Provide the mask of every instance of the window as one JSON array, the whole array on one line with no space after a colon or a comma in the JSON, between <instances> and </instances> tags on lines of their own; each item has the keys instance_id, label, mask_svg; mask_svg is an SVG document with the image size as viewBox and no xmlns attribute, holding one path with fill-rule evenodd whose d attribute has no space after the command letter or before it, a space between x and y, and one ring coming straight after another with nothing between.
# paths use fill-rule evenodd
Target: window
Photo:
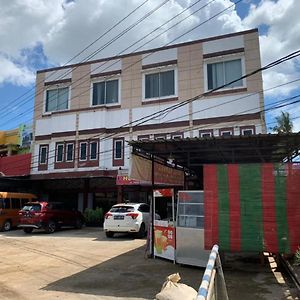
<instances>
[{"instance_id":1,"label":"window","mask_svg":"<svg viewBox=\"0 0 300 300\"><path fill-rule=\"evenodd\" d=\"M170 71L158 72L160 73L145 74L144 83L145 92L144 93L144 98L147 99L165 97L170 96L174 96L175 94L175 70L168 70Z\"/></svg>"},{"instance_id":2,"label":"window","mask_svg":"<svg viewBox=\"0 0 300 300\"><path fill-rule=\"evenodd\" d=\"M66 161L73 161L74 153L74 144L72 143L68 144L66 146Z\"/></svg>"},{"instance_id":3,"label":"window","mask_svg":"<svg viewBox=\"0 0 300 300\"><path fill-rule=\"evenodd\" d=\"M154 136L154 140L163 141L161 140L166 140L166 134L155 134Z\"/></svg>"},{"instance_id":4,"label":"window","mask_svg":"<svg viewBox=\"0 0 300 300\"><path fill-rule=\"evenodd\" d=\"M114 155L114 159L122 159L123 157L123 140L115 140Z\"/></svg>"},{"instance_id":5,"label":"window","mask_svg":"<svg viewBox=\"0 0 300 300\"><path fill-rule=\"evenodd\" d=\"M57 144L56 147L56 162L62 162L64 159L64 144Z\"/></svg>"},{"instance_id":6,"label":"window","mask_svg":"<svg viewBox=\"0 0 300 300\"><path fill-rule=\"evenodd\" d=\"M92 105L98 105L109 104L118 103L119 101L119 80L117 79L115 80L105 81L101 82L93 83L93 92Z\"/></svg>"},{"instance_id":7,"label":"window","mask_svg":"<svg viewBox=\"0 0 300 300\"><path fill-rule=\"evenodd\" d=\"M148 141L150 139L150 135L140 135L137 137L138 141Z\"/></svg>"},{"instance_id":8,"label":"window","mask_svg":"<svg viewBox=\"0 0 300 300\"><path fill-rule=\"evenodd\" d=\"M229 136L233 135L233 128L224 128L219 130L219 135L222 136Z\"/></svg>"},{"instance_id":9,"label":"window","mask_svg":"<svg viewBox=\"0 0 300 300\"><path fill-rule=\"evenodd\" d=\"M87 144L86 142L82 142L81 144L80 142L80 150L79 159L82 160L87 160Z\"/></svg>"},{"instance_id":10,"label":"window","mask_svg":"<svg viewBox=\"0 0 300 300\"><path fill-rule=\"evenodd\" d=\"M3 200L5 210L6 209L11 209L11 205L10 198L4 198Z\"/></svg>"},{"instance_id":11,"label":"window","mask_svg":"<svg viewBox=\"0 0 300 300\"><path fill-rule=\"evenodd\" d=\"M138 209L140 212L149 213L150 211L150 206L146 204L141 204Z\"/></svg>"},{"instance_id":12,"label":"window","mask_svg":"<svg viewBox=\"0 0 300 300\"><path fill-rule=\"evenodd\" d=\"M48 146L40 146L39 157L39 164L47 164L47 158Z\"/></svg>"},{"instance_id":13,"label":"window","mask_svg":"<svg viewBox=\"0 0 300 300\"><path fill-rule=\"evenodd\" d=\"M178 140L183 138L184 137L183 133L172 133L171 136L172 139Z\"/></svg>"},{"instance_id":14,"label":"window","mask_svg":"<svg viewBox=\"0 0 300 300\"><path fill-rule=\"evenodd\" d=\"M207 86L208 90L214 89L220 87L233 81L241 77L242 75L242 59L237 59L235 60L226 61L222 62L212 63L207 64ZM243 80L241 79L225 87L225 88L229 88L242 87L243 85Z\"/></svg>"},{"instance_id":15,"label":"window","mask_svg":"<svg viewBox=\"0 0 300 300\"><path fill-rule=\"evenodd\" d=\"M98 143L96 142L90 142L90 160L96 160L97 158L97 149Z\"/></svg>"},{"instance_id":16,"label":"window","mask_svg":"<svg viewBox=\"0 0 300 300\"><path fill-rule=\"evenodd\" d=\"M213 130L199 130L199 137L202 138L212 137L213 135Z\"/></svg>"},{"instance_id":17,"label":"window","mask_svg":"<svg viewBox=\"0 0 300 300\"><path fill-rule=\"evenodd\" d=\"M242 130L243 134L243 135L247 135L248 136L253 134L253 130L251 129L244 129Z\"/></svg>"},{"instance_id":18,"label":"window","mask_svg":"<svg viewBox=\"0 0 300 300\"><path fill-rule=\"evenodd\" d=\"M20 206L20 199L18 198L11 198L12 209L18 209L22 208Z\"/></svg>"},{"instance_id":19,"label":"window","mask_svg":"<svg viewBox=\"0 0 300 300\"><path fill-rule=\"evenodd\" d=\"M45 111L47 112L58 111L68 109L69 93L69 89L70 88L66 87L64 88L60 88L49 90L46 91L46 104Z\"/></svg>"},{"instance_id":20,"label":"window","mask_svg":"<svg viewBox=\"0 0 300 300\"><path fill-rule=\"evenodd\" d=\"M240 134L242 135L249 136L255 134L255 126L243 126L241 127L240 128Z\"/></svg>"}]
</instances>

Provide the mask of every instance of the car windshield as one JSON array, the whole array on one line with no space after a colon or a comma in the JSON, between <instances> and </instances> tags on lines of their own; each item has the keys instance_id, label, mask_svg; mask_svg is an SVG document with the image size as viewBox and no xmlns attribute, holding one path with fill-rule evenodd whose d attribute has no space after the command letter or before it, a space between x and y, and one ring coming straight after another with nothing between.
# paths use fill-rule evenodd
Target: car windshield
<instances>
[{"instance_id":1,"label":"car windshield","mask_svg":"<svg viewBox=\"0 0 300 300\"><path fill-rule=\"evenodd\" d=\"M21 209L24 211L33 211L37 212L41 211L41 205L39 204L27 204Z\"/></svg>"},{"instance_id":2,"label":"car windshield","mask_svg":"<svg viewBox=\"0 0 300 300\"><path fill-rule=\"evenodd\" d=\"M116 212L121 213L132 212L134 211L134 207L130 206L115 206L117 207L112 207L110 210L110 212Z\"/></svg>"}]
</instances>

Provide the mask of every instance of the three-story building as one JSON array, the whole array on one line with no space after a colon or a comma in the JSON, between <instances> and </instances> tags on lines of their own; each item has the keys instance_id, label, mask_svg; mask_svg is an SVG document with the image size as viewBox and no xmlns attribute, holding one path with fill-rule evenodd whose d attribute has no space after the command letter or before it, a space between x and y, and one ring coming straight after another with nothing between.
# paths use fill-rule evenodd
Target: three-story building
<instances>
[{"instance_id":1,"label":"three-story building","mask_svg":"<svg viewBox=\"0 0 300 300\"><path fill-rule=\"evenodd\" d=\"M131 150L125 142L129 140L166 139L257 134L266 132L263 109L264 104L261 72L244 79L239 78L261 68L258 33L256 29L168 46L125 55L44 70L37 71L34 123L34 141L31 176L40 182L40 188L51 198L63 198L75 202L82 211L85 207L108 206L123 197L133 201L146 201L148 188L140 186L127 187L122 194L115 181L118 173L127 174L130 164ZM209 92L235 80L235 82L213 92ZM145 117L163 111L151 118ZM180 103L177 108L173 106Z\"/></svg>"}]
</instances>

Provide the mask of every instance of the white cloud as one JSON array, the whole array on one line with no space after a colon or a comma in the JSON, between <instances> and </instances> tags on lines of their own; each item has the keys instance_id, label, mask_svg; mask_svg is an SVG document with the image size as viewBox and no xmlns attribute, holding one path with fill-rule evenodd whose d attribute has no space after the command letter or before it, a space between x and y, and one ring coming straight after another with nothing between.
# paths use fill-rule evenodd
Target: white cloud
<instances>
[{"instance_id":1,"label":"white cloud","mask_svg":"<svg viewBox=\"0 0 300 300\"><path fill-rule=\"evenodd\" d=\"M31 76L25 76L23 81L18 74L29 74L33 68L24 55L23 49L33 49L37 44L41 44L49 62L53 64L63 64L139 5L145 0L122 0L122 9L120 9L120 1L102 0L78 0L74 1L58 0L49 1L45 0L0 0L0 56L5 62L5 68L1 68L0 83L10 81L16 84L23 85L29 84ZM230 9L199 27L190 33L175 41L175 43L252 28L262 25L266 25L264 33L260 38L262 63L264 65L296 49L300 44L300 22L298 16L300 9L300 1L294 0L263 0L257 5L252 4L247 17L242 21L238 15L234 6ZM216 14L233 5L231 0L202 0L191 9L169 24L156 31L147 41L177 22L184 19L182 23L145 46L147 48L163 46L191 28L207 20ZM156 12L132 30L98 54L95 58L101 56L111 56L119 53L129 45L148 34L148 33L196 1L171 0ZM300 75L294 60L267 71L263 75L265 88L293 80ZM133 15L79 57L77 61L82 59L108 42L121 31L155 7L163 2L160 0L150 0ZM281 88L280 94L288 94L294 86ZM145 40L126 51L132 51L145 42ZM205 8L200 8L209 3Z\"/></svg>"},{"instance_id":2,"label":"white cloud","mask_svg":"<svg viewBox=\"0 0 300 300\"><path fill-rule=\"evenodd\" d=\"M57 23L63 18L64 12L62 0L41 1L39 0L0 0L0 56L1 67L0 70L0 83L6 82L10 82L17 85L28 85L34 82L35 72L27 64L27 60L23 52L24 49L33 49L39 42L43 43L46 33Z\"/></svg>"},{"instance_id":3,"label":"white cloud","mask_svg":"<svg viewBox=\"0 0 300 300\"><path fill-rule=\"evenodd\" d=\"M142 1L133 0L127 1L122 10L119 9L119 2L107 0L98 1L92 0L77 0L65 10L65 16L63 21L54 26L47 36L44 45L46 54L53 62L62 64L77 53L92 41L101 35L141 3ZM176 38L196 25L206 21L217 13L232 5L231 0L217 0L208 5L209 0L205 0L198 3L191 9L158 30L150 37L137 45L141 45L147 41L161 33L179 21L184 19L184 21L172 29L166 32L145 46L145 48L150 48L162 46L175 39L176 43L192 39L197 39L210 36L227 33L243 29L240 18L234 9L230 9L223 14L204 24L189 34L184 36L180 40ZM166 22L193 3L192 1L173 0L167 3L149 17L101 52L93 58L111 56L119 53L129 45L142 38L162 24ZM163 2L159 0L153 0L148 2L143 6L132 16L90 48L88 52L91 53L107 43L112 38L121 31L125 29ZM76 60L87 57L87 51ZM134 46L130 51L136 50L137 46Z\"/></svg>"},{"instance_id":4,"label":"white cloud","mask_svg":"<svg viewBox=\"0 0 300 300\"><path fill-rule=\"evenodd\" d=\"M257 27L261 25L265 25L267 29L265 33L260 38L260 42L262 61L262 65L265 65L298 49L300 44L300 21L299 17L300 5L300 1L294 0L278 0L277 2L269 0L263 0L257 5L252 4L248 15L243 21L243 25L250 27ZM264 84L264 88L268 88L276 83L281 84L295 79L300 77L299 69L297 69L297 59L284 63L263 73ZM291 85L285 87L280 90L280 94L286 95L294 89L297 88L297 85ZM272 96L276 93L278 96L278 89L276 92L268 91L268 95Z\"/></svg>"},{"instance_id":5,"label":"white cloud","mask_svg":"<svg viewBox=\"0 0 300 300\"><path fill-rule=\"evenodd\" d=\"M28 69L25 67L20 66L14 63L8 59L0 55L0 83L9 83L7 82L17 85L21 85L26 86L33 83L35 79L35 75Z\"/></svg>"}]
</instances>

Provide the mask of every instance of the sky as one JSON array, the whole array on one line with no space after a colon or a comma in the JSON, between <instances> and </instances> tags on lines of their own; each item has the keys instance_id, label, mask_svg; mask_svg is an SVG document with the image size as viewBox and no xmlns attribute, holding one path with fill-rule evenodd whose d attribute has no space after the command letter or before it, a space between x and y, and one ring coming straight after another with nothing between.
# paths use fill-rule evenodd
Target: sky
<instances>
[{"instance_id":1,"label":"sky","mask_svg":"<svg viewBox=\"0 0 300 300\"><path fill-rule=\"evenodd\" d=\"M36 70L77 62L120 54L197 39L255 28L259 28L261 58L263 66L292 52L300 49L300 0L150 0L9 0L0 0L0 131L15 128L22 124L32 124ZM300 59L299 57L263 72L263 84L265 91L265 106L270 107L275 102L300 94ZM270 132L275 123L274 118L279 115L281 110L288 111L292 117L295 132L300 131L300 104L295 103L267 112L266 116L267 126ZM80 53L84 49L98 39L91 47ZM135 9L130 16L121 22L119 22ZM178 13L182 14L170 21ZM166 26L158 27L167 22ZM190 30L198 25L196 29Z\"/></svg>"}]
</instances>

